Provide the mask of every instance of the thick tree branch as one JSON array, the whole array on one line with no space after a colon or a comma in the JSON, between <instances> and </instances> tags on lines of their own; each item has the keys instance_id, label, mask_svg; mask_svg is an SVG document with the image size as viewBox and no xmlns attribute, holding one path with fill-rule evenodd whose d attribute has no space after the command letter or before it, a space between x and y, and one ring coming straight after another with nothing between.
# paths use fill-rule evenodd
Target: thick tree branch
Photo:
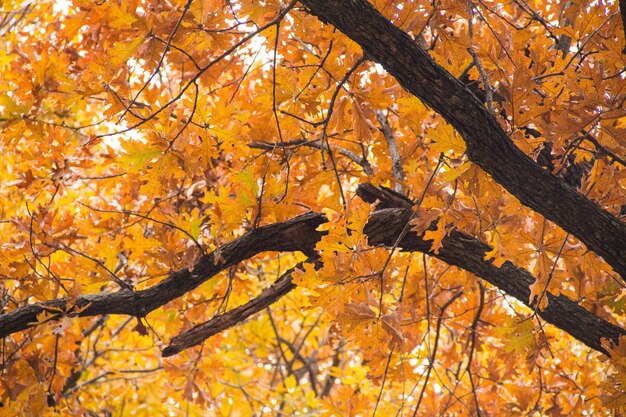
<instances>
[{"instance_id":1,"label":"thick tree branch","mask_svg":"<svg viewBox=\"0 0 626 417\"><path fill-rule=\"evenodd\" d=\"M492 248L467 235L455 230L443 239L443 246L437 254L430 251L430 241L425 241L414 234L410 234L401 241L399 246L405 251L416 251L425 252L451 265L457 266L478 276L533 309L530 303L530 286L536 280L529 272L507 261L499 268L489 261L484 260L484 254ZM563 295L557 297L547 292L548 308L537 313L544 319L595 350L606 353L601 344L602 337L617 342L619 336L626 335L625 330L596 316ZM384 209L373 213L365 231L371 237L370 244L394 245L397 233L410 218L412 211L405 209ZM389 223L390 218L394 219L393 228Z\"/></svg>"},{"instance_id":2,"label":"thick tree branch","mask_svg":"<svg viewBox=\"0 0 626 417\"><path fill-rule=\"evenodd\" d=\"M517 267L508 261L499 268L489 261L484 260L485 253L493 249L469 236L454 230L450 235L444 238L442 247L438 253L430 252L431 243L410 232L399 244L403 251L419 251L471 272L533 309L530 303L530 285L536 280L528 271ZM617 342L619 336L626 335L626 331L594 315L565 296L556 297L547 292L548 307L537 313L544 319L599 352L606 353L601 343L603 338ZM396 243L397 238L412 215L411 201L390 189L383 188L379 189L369 184L360 185L356 193L365 201L371 203L378 201L379 210L374 212L365 228L370 244L392 246ZM290 270L273 285L256 298L245 304L194 328L174 338L170 346L163 351L163 356L170 356L192 346L199 344L207 338L227 329L278 300L293 288Z\"/></svg>"},{"instance_id":3,"label":"thick tree branch","mask_svg":"<svg viewBox=\"0 0 626 417\"><path fill-rule=\"evenodd\" d=\"M50 315L50 320L57 319L63 316L91 316L107 314L122 314L142 317L159 307L187 293L218 273L234 265L259 253L267 251L301 251L308 255L313 255L315 245L323 234L315 229L326 220L323 214L307 213L284 222L260 227L221 247L220 249L200 258L192 271L184 270L172 273L164 280L148 289L136 292L131 291L107 292L79 296L72 304L70 297L25 306L8 313L0 315L0 338L4 337L37 324L37 315L46 310Z\"/></svg>"},{"instance_id":4,"label":"thick tree branch","mask_svg":"<svg viewBox=\"0 0 626 417\"><path fill-rule=\"evenodd\" d=\"M451 265L457 266L478 276L533 309L530 303L530 286L536 280L528 271L517 267L507 260L499 269L490 261L484 260L484 255L493 248L461 232L454 230L442 240L442 246L438 253L430 252L431 241L427 241L413 233L408 233L399 244L403 251L417 251L426 253ZM612 324L596 316L563 295L557 297L547 292L548 307L542 311L536 311L544 319L595 350L606 353L601 344L602 337L617 342L619 336L626 336L626 330ZM370 185L359 186L357 193L370 203L375 196L381 200L381 206L386 208L373 212L364 230L371 245L393 246L400 232L411 218L413 212L410 208L410 203L402 202L385 190L381 191ZM395 204L400 208L391 208Z\"/></svg>"},{"instance_id":5,"label":"thick tree branch","mask_svg":"<svg viewBox=\"0 0 626 417\"><path fill-rule=\"evenodd\" d=\"M469 159L477 164L524 204L560 226L583 242L592 250L604 258L626 280L626 226L595 203L579 193L553 174L544 170L514 145L496 119L464 85L438 64L408 35L393 25L373 6L365 0L336 1L316 0L299 1L325 23L330 23L362 47L366 56L378 62L406 89L443 116L464 138Z\"/></svg>"},{"instance_id":6,"label":"thick tree branch","mask_svg":"<svg viewBox=\"0 0 626 417\"><path fill-rule=\"evenodd\" d=\"M191 347L201 344L206 339L238 324L244 321L252 315L266 308L291 291L295 286L292 282L292 273L294 269L302 267L301 263L284 273L273 285L267 288L258 296L246 303L214 318L204 323L195 326L189 330L182 333L172 338L169 345L162 352L163 357L171 356Z\"/></svg>"},{"instance_id":7,"label":"thick tree branch","mask_svg":"<svg viewBox=\"0 0 626 417\"><path fill-rule=\"evenodd\" d=\"M193 289L222 270L264 251L301 251L315 258L314 247L324 233L315 229L327 220L322 214L308 213L284 222L258 228L221 247L219 256L214 252L201 258L192 271L185 270L174 273L157 285L139 292L123 291L80 296L72 306L68 298L29 305L0 316L0 338L32 326L36 323L38 314L45 310L53 314L52 320L67 315L89 316L105 314L119 314L142 316ZM437 254L430 251L431 243L411 232L406 234L399 244L403 251L420 251L473 273L530 307L530 286L535 280L530 273L506 261L500 268L485 260L483 255L492 249L472 237L453 230L443 241L443 246ZM598 317L564 296L556 297L548 293L548 308L537 312L543 319L568 333L586 345L602 353L606 353L601 344L603 338L617 342L619 336L626 335L625 330ZM173 338L170 346L162 354L169 356L200 343L208 337L228 328L278 300L294 287L291 281L292 269L284 274L275 284L247 303ZM365 228L370 244L392 246L412 215L411 202L394 191L366 185L359 188L358 193L365 201L372 203L378 199L380 209L372 214Z\"/></svg>"}]
</instances>

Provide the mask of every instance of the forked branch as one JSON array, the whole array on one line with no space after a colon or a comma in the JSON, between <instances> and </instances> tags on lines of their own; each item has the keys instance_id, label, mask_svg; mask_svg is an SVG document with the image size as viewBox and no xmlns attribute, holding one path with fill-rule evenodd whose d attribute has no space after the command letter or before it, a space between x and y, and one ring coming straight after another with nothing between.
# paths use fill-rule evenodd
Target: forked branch
<instances>
[{"instance_id":1,"label":"forked branch","mask_svg":"<svg viewBox=\"0 0 626 417\"><path fill-rule=\"evenodd\" d=\"M24 306L0 316L0 337L4 337L37 324L37 315L45 310L51 313L50 321L66 316L90 316L108 314L122 314L140 317L195 288L221 271L264 251L300 251L315 259L315 245L325 233L315 229L327 220L322 214L308 213L283 222L261 227L221 247L219 253L213 252L200 258L192 271L185 270L170 274L168 278L148 289L139 292L125 291L82 295L73 303L67 298ZM481 278L530 307L530 285L536 280L529 272L507 261L499 268L485 258L485 253L491 250L489 246L466 234L454 230L441 241L443 245L437 253L431 252L431 242L413 232L406 233L398 245L402 250L422 252L470 272ZM620 336L626 335L625 330L593 314L563 295L557 297L547 292L548 306L537 314L542 318L597 351L607 353L602 346L602 339L617 342ZM238 323L275 302L294 288L291 278L292 269L282 275L280 279L249 302L173 338L169 347L163 351L165 357L200 343L207 338ZM365 184L356 192L367 202L381 201L380 208L372 214L364 230L371 245L393 246L412 215L411 202L394 191Z\"/></svg>"}]
</instances>

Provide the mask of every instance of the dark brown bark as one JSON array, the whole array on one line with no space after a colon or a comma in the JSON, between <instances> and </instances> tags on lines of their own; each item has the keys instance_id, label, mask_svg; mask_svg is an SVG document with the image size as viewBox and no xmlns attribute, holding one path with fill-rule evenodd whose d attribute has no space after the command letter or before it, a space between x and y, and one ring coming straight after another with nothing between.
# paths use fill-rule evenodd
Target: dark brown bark
<instances>
[{"instance_id":1,"label":"dark brown bark","mask_svg":"<svg viewBox=\"0 0 626 417\"><path fill-rule=\"evenodd\" d=\"M442 246L437 254L430 251L430 241L426 241L414 233L409 233L398 244L405 251L417 251L426 253L451 265L457 266L478 276L531 308L529 286L536 280L528 271L517 267L508 261L498 268L492 262L484 260L484 255L493 248L470 236L455 230L443 239ZM547 292L548 306L545 310L537 312L542 318L594 349L606 353L601 344L601 338L617 341L620 335L626 335L626 331L597 317L563 295L557 297ZM373 213L364 229L372 245L393 246L400 233L413 214L410 201L399 199L397 193L387 189L378 189L367 183L358 187L357 194L367 202L373 203L376 199L380 201L379 206L384 208Z\"/></svg>"},{"instance_id":2,"label":"dark brown bark","mask_svg":"<svg viewBox=\"0 0 626 417\"><path fill-rule=\"evenodd\" d=\"M0 315L0 338L33 326L36 321L37 314L46 309L54 313L56 308L67 312L57 315L55 319L67 315L90 316L108 314L118 314L142 316L191 290L221 271L261 252L268 251L301 251L311 256L315 256L313 249L323 233L315 229L327 220L322 214L308 213L285 222L262 227L254 230L220 248L220 262L215 262L217 254L213 252L201 258L192 271L185 270L173 273L163 281L148 289L136 292L124 291L79 296L73 307L68 307L68 298L25 306L6 314ZM431 243L411 232L400 241L399 247L405 251L420 251L473 273L529 306L530 286L535 280L530 273L507 262L499 268L484 259L485 252L490 251L490 247L463 233L454 230L443 241L443 246L437 255L430 250ZM619 335L626 335L626 331L594 315L566 297L547 294L549 303L547 309L537 312L543 319L568 333L586 345L602 353L606 353L601 344L602 337L617 342ZM190 330L172 339L172 343L163 353L166 357L200 343L207 338L236 324L281 298L293 288L290 270L275 283L249 302ZM367 185L360 187L358 194L366 201L382 200L378 206L380 210L374 212L364 230L372 245L393 245L413 213L410 208L411 202L392 190L380 189Z\"/></svg>"},{"instance_id":3,"label":"dark brown bark","mask_svg":"<svg viewBox=\"0 0 626 417\"><path fill-rule=\"evenodd\" d=\"M282 297L295 288L291 278L293 270L302 266L302 263L286 272L271 286L267 288L258 296L246 303L212 319L204 323L195 326L189 330L182 333L172 338L169 345L162 352L162 356L167 358L193 346L199 345L206 339L238 324L243 322L252 315L268 307Z\"/></svg>"},{"instance_id":4,"label":"dark brown bark","mask_svg":"<svg viewBox=\"0 0 626 417\"><path fill-rule=\"evenodd\" d=\"M499 269L489 261L484 261L484 254L492 248L459 231L454 231L443 239L443 246L437 254L430 250L431 242L423 239L414 233L409 233L398 245L404 251L419 251L471 272L497 287L505 293L514 297L532 309L530 302L530 285L536 280L529 272L506 261ZM616 342L620 335L626 335L626 331L594 315L564 296L556 297L547 292L548 306L545 310L537 312L540 317L596 350L606 354L601 344L603 338ZM281 276L275 283L249 302L213 319L198 325L172 339L170 344L163 352L163 356L171 356L190 347L198 345L208 338L238 324L252 315L264 309L285 295L295 287L291 280L292 269ZM370 244L392 246L411 217L410 202L401 198L394 191L387 189L380 190L367 184L360 187L358 193L365 201L373 203L377 198L383 208L374 212L364 230L368 236Z\"/></svg>"},{"instance_id":5,"label":"dark brown bark","mask_svg":"<svg viewBox=\"0 0 626 417\"><path fill-rule=\"evenodd\" d=\"M491 175L494 179L524 204L560 226L583 242L603 258L626 280L626 226L594 202L586 198L557 177L543 169L515 146L496 119L464 85L436 62L408 35L393 25L373 6L365 0L301 0L300 2L322 21L331 24L361 46L366 56L382 65L407 90L444 117L461 135L465 141L469 159Z\"/></svg>"},{"instance_id":6,"label":"dark brown bark","mask_svg":"<svg viewBox=\"0 0 626 417\"><path fill-rule=\"evenodd\" d=\"M426 241L414 234L408 234L399 244L403 251L417 251L426 253L451 265L457 266L478 276L533 309L530 303L530 285L536 280L528 271L517 267L508 261L498 268L492 262L484 260L484 255L492 248L469 236L457 231L453 231L443 239L443 246L437 254L430 251L430 241ZM537 312L545 321L554 325L595 350L606 353L601 344L601 338L617 341L620 335L626 335L626 331L594 315L565 296L556 297L547 292L548 306L545 310ZM410 218L412 211L407 209L389 209L374 212L364 232L370 237L369 244L376 245L394 246L399 232Z\"/></svg>"},{"instance_id":7,"label":"dark brown bark","mask_svg":"<svg viewBox=\"0 0 626 417\"><path fill-rule=\"evenodd\" d=\"M216 274L259 253L267 251L300 251L309 255L315 254L313 248L322 235L316 228L327 220L323 214L307 213L284 222L260 227L221 247L219 253L213 252L200 258L192 271L184 270L172 273L161 282L145 290L135 292L125 291L84 295L80 296L70 305L70 298L64 298L25 306L8 313L0 315L0 338L25 329L37 322L37 315L45 310L53 314L63 311L59 316L92 316L106 314L118 314L142 317L154 310L194 289Z\"/></svg>"}]
</instances>

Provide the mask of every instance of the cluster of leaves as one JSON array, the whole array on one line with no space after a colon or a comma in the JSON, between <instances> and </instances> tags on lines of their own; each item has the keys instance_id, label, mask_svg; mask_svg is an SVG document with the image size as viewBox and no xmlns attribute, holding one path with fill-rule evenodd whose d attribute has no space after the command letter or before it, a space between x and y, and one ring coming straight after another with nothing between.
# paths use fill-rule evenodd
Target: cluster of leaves
<instances>
[{"instance_id":1,"label":"cluster of leaves","mask_svg":"<svg viewBox=\"0 0 626 417\"><path fill-rule=\"evenodd\" d=\"M77 0L46 2L3 1L0 17L0 150L0 202L0 313L19 311L33 304L66 297L64 308L43 308L25 331L5 333L0 346L0 415L267 415L586 415L626 409L620 386L625 377L623 345L604 344L614 362L600 362L598 353L542 321L537 314L548 306L547 293L575 301L597 317L619 325L626 323L625 283L603 259L562 228L521 203L467 157L464 139L438 113L408 92L351 39L295 1L213 0ZM520 150L618 219L626 210L626 138L624 30L616 1L422 1L378 0L371 3L480 99ZM196 263L212 251L215 266L229 261L222 255L226 243L310 211L326 214L314 252L265 252L230 266L190 291L145 314L76 317L90 307L79 298L89 294L123 292L136 294L181 271L202 274ZM412 200L413 217L404 231L431 241L430 249L420 254L369 245L364 228L376 207L356 197L357 185L366 183L393 188ZM507 261L534 274L527 307L467 271L435 259L453 229L491 246L484 259L499 267ZM294 265L303 264L292 273L296 289L250 319L168 359L160 355L172 337L251 301Z\"/></svg>"}]
</instances>

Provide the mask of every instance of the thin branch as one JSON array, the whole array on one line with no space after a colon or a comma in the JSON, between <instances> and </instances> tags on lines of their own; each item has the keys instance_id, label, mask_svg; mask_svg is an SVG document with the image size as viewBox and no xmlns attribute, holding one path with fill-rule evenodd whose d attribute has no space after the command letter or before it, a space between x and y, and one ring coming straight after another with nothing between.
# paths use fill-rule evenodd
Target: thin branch
<instances>
[{"instance_id":1,"label":"thin branch","mask_svg":"<svg viewBox=\"0 0 626 417\"><path fill-rule=\"evenodd\" d=\"M74 300L68 297L24 306L0 316L0 339L38 324L37 315L44 311L49 312L53 321L66 316L90 316L108 314L119 314L142 317L157 308L185 294L220 272L259 253L267 251L301 251L310 257L316 257L314 247L324 233L317 230L318 226L327 221L322 214L308 213L287 221L257 228L199 259L193 269L174 272L161 282L145 290L136 292L126 291L81 295ZM410 201L386 197L394 191L379 192L387 207L373 212L363 231L372 245L396 246L404 251L418 251L475 274L531 308L529 301L530 286L536 280L529 272L508 262L498 267L483 258L493 248L455 229L442 239L442 245L437 254L431 251L431 241L408 231L399 242L398 238L413 215ZM596 316L563 295L557 297L546 291L548 306L536 314L593 349L606 354L601 341L607 339L616 342L626 331ZM288 272L272 287L265 290L264 295L203 325L185 339L164 353L173 354L192 340L198 341L220 327L218 320L226 321L237 312L245 313L242 319L263 308L293 287ZM371 186L370 194L365 194L366 201L372 203L377 189ZM393 204L399 204L401 208L393 208Z\"/></svg>"},{"instance_id":2,"label":"thin branch","mask_svg":"<svg viewBox=\"0 0 626 417\"><path fill-rule=\"evenodd\" d=\"M403 194L404 190L402 183L404 180L404 175L401 158L394 135L386 115L382 111L378 110L375 112L377 119L381 126L380 129L387 143L392 164L392 173L394 178L397 182L394 188L395 191Z\"/></svg>"},{"instance_id":3,"label":"thin branch","mask_svg":"<svg viewBox=\"0 0 626 417\"><path fill-rule=\"evenodd\" d=\"M335 173L340 194L343 206L347 208L347 203L344 195L340 177L337 169L333 154L330 150L330 145L327 131L329 122L330 122L334 109L334 105L339 93L349 78L366 60L365 56L361 56L344 75L344 76L339 82L332 96L329 104L327 113L322 130L322 142L325 142L327 147L329 150L329 157ZM324 147L322 147L322 162L324 165Z\"/></svg>"},{"instance_id":4,"label":"thin branch","mask_svg":"<svg viewBox=\"0 0 626 417\"><path fill-rule=\"evenodd\" d=\"M156 75L160 70L162 66L168 51L169 51L172 40L181 24L193 1L194 0L187 0L187 1L183 8L181 15L175 25L166 42L164 51L163 51L155 69L148 79L132 99L119 118L118 123L121 121L126 114L133 106L142 93L148 86Z\"/></svg>"},{"instance_id":5,"label":"thin branch","mask_svg":"<svg viewBox=\"0 0 626 417\"><path fill-rule=\"evenodd\" d=\"M77 201L78 204L83 206L89 209L97 212L110 213L114 213L128 215L138 217L152 222L158 224L172 228L179 231L184 234L191 239L196 246L201 252L201 253L206 254L206 250L202 246L191 234L182 228L174 224L169 222L161 221L152 217L136 212L128 210L116 210L100 209L79 201Z\"/></svg>"},{"instance_id":6,"label":"thin branch","mask_svg":"<svg viewBox=\"0 0 626 417\"><path fill-rule=\"evenodd\" d=\"M476 409L476 415L479 417L481 416L479 401L473 376L471 369L473 357L476 348L477 330L481 315L483 311L485 303L485 289L482 283L478 282L479 290L479 305L474 318L470 327L471 332L469 341L470 343L470 347L467 366L466 368L472 389L472 393Z\"/></svg>"},{"instance_id":7,"label":"thin branch","mask_svg":"<svg viewBox=\"0 0 626 417\"><path fill-rule=\"evenodd\" d=\"M472 48L467 48L468 53L472 56L473 60L482 80L485 92L487 106L489 110L492 115L494 113L493 104L493 89L490 84L488 77L484 68L479 58Z\"/></svg>"},{"instance_id":8,"label":"thin branch","mask_svg":"<svg viewBox=\"0 0 626 417\"><path fill-rule=\"evenodd\" d=\"M141 120L133 125L115 132L108 133L97 135L93 140L111 136L115 136L132 131L148 122L180 99L191 86L197 82L204 73L230 55L239 48L264 31L273 26L279 21L282 20L295 4L297 1L293 0L286 8L282 10L275 19L260 27L256 30L243 37L237 42L199 70L181 89L175 96L147 117Z\"/></svg>"},{"instance_id":9,"label":"thin branch","mask_svg":"<svg viewBox=\"0 0 626 417\"><path fill-rule=\"evenodd\" d=\"M593 143L593 144L598 150L611 158L625 167L626 167L626 159L620 157L610 150L600 144L598 140L594 136L583 130L582 133L583 133L582 138L589 141Z\"/></svg>"},{"instance_id":10,"label":"thin branch","mask_svg":"<svg viewBox=\"0 0 626 417\"><path fill-rule=\"evenodd\" d=\"M248 144L248 147L255 149L272 150L276 147L280 147L284 150L289 149L296 149L302 146L316 149L335 150L340 154L346 157L363 168L363 170L368 176L372 177L374 176L374 172L370 164L365 157L360 157L355 153L345 148L331 144L329 149L320 139L309 141L302 139L288 141L276 143L258 142L252 142Z\"/></svg>"},{"instance_id":11,"label":"thin branch","mask_svg":"<svg viewBox=\"0 0 626 417\"><path fill-rule=\"evenodd\" d=\"M339 344L336 349L333 358L330 369L326 378L323 389L320 396L322 399L328 396L337 378L335 375L333 375L332 369L338 367L340 363L340 358L343 351L343 344Z\"/></svg>"},{"instance_id":12,"label":"thin branch","mask_svg":"<svg viewBox=\"0 0 626 417\"><path fill-rule=\"evenodd\" d=\"M535 307L533 311L533 315L537 315L537 311L540 307L548 289L553 277L556 267L569 237L569 234L566 234L553 262L551 269L549 273L545 284L540 295L536 300ZM534 299L529 301L534 302ZM544 227L545 225L545 218L544 220Z\"/></svg>"},{"instance_id":13,"label":"thin branch","mask_svg":"<svg viewBox=\"0 0 626 417\"><path fill-rule=\"evenodd\" d=\"M619 0L619 11L622 18L622 27L624 31L624 39L626 39L626 0ZM623 50L622 48L622 54L626 55L626 47L625 45Z\"/></svg>"},{"instance_id":14,"label":"thin branch","mask_svg":"<svg viewBox=\"0 0 626 417\"><path fill-rule=\"evenodd\" d=\"M320 61L319 65L317 65L315 70L299 93L295 95L294 100L298 100L299 98L306 90L311 84L315 77L321 69L323 69L325 63L328 58L329 57L333 47L333 41L331 38L327 51Z\"/></svg>"},{"instance_id":15,"label":"thin branch","mask_svg":"<svg viewBox=\"0 0 626 417\"><path fill-rule=\"evenodd\" d=\"M72 248L64 244L60 244L59 248L68 253L80 256L93 262L106 271L120 288L125 291L133 292L134 290L132 286L118 277L115 271L111 271L102 261L96 258L86 254L82 252Z\"/></svg>"},{"instance_id":16,"label":"thin branch","mask_svg":"<svg viewBox=\"0 0 626 417\"><path fill-rule=\"evenodd\" d=\"M297 360L302 363L303 367L297 370L293 371L294 375L299 378L298 374L303 372L303 371L308 373L310 385L316 397L319 395L316 383L316 369L313 368L315 353L309 358L305 358L300 352L302 345L301 343L297 348L292 342L282 337L279 337L279 342L284 344L288 347L292 354L292 360L287 362L287 369L293 369L294 362Z\"/></svg>"},{"instance_id":17,"label":"thin branch","mask_svg":"<svg viewBox=\"0 0 626 417\"><path fill-rule=\"evenodd\" d=\"M465 86L416 44L413 39L397 27L372 4L366 0L337 1L331 2L324 0L300 0L301 4L327 24L332 25L362 47L366 57L377 62L407 90L440 115L459 132L466 144L466 154L471 161L477 164L524 205L559 225L605 259L622 278L626 280L626 225L595 202L583 196L561 179L546 171L516 146L497 118Z\"/></svg>"},{"instance_id":18,"label":"thin branch","mask_svg":"<svg viewBox=\"0 0 626 417\"><path fill-rule=\"evenodd\" d=\"M381 387L378 395L376 401L372 415L372 417L375 417L377 409L381 399L388 372L392 357L394 349L394 344L392 344L387 360L383 375L383 378L381 383Z\"/></svg>"},{"instance_id":19,"label":"thin branch","mask_svg":"<svg viewBox=\"0 0 626 417\"><path fill-rule=\"evenodd\" d=\"M180 334L172 338L169 345L162 352L162 357L168 357L174 355L186 349L200 344L210 337L236 325L244 321L249 317L254 314L265 309L286 294L296 287L292 282L292 274L296 268L302 268L303 263L300 263L287 271L269 287L262 291L262 293L245 304L235 308L206 322L195 326L191 329Z\"/></svg>"},{"instance_id":20,"label":"thin branch","mask_svg":"<svg viewBox=\"0 0 626 417\"><path fill-rule=\"evenodd\" d=\"M432 353L428 359L428 367L424 383L420 392L419 398L412 416L415 417L420 407L422 399L426 389L432 369L434 368L434 364L438 348L438 345L442 322L446 309L458 298L463 294L462 290L452 296L447 302L442 305L440 309L440 313L437 319L437 322L435 334L435 339Z\"/></svg>"},{"instance_id":21,"label":"thin branch","mask_svg":"<svg viewBox=\"0 0 626 417\"><path fill-rule=\"evenodd\" d=\"M607 17L604 22L597 27L585 40L568 62L562 69L564 72L571 65L573 61L577 56L582 55L582 52L591 39L612 19L620 13L616 12ZM580 61L584 60L584 56Z\"/></svg>"}]
</instances>

